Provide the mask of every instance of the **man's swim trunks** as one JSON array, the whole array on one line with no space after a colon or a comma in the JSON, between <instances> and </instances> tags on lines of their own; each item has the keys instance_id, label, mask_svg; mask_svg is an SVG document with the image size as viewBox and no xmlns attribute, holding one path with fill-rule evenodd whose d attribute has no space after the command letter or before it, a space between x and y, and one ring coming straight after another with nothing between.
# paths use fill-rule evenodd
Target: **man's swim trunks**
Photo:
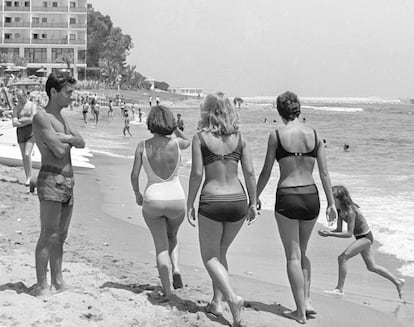
<instances>
[{"instance_id":1,"label":"man's swim trunks","mask_svg":"<svg viewBox=\"0 0 414 327\"><path fill-rule=\"evenodd\" d=\"M73 205L73 196L74 180L73 173L68 173L64 172L59 168L53 166L43 165L40 170L37 181L38 197L40 201L54 201L59 202L66 205Z\"/></svg>"}]
</instances>

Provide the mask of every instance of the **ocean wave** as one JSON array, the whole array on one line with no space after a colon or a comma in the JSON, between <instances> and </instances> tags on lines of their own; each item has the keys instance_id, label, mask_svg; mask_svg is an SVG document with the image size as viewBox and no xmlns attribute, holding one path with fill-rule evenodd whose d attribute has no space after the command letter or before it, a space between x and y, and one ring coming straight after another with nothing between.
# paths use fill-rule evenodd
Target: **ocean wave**
<instances>
[{"instance_id":1,"label":"ocean wave","mask_svg":"<svg viewBox=\"0 0 414 327\"><path fill-rule=\"evenodd\" d=\"M405 264L399 269L398 270L401 274L407 276L414 277L414 262L409 262L411 263Z\"/></svg>"},{"instance_id":2,"label":"ocean wave","mask_svg":"<svg viewBox=\"0 0 414 327\"><path fill-rule=\"evenodd\" d=\"M347 107L321 106L307 106L302 105L301 107L305 109L323 110L326 111L345 112L361 112L365 110L363 108L353 107Z\"/></svg>"},{"instance_id":3,"label":"ocean wave","mask_svg":"<svg viewBox=\"0 0 414 327\"><path fill-rule=\"evenodd\" d=\"M128 155L128 156L115 153L107 151L99 150L94 150L96 149L90 151L94 152L93 153L106 155L106 156L118 158L132 159L135 157L132 155Z\"/></svg>"},{"instance_id":4,"label":"ocean wave","mask_svg":"<svg viewBox=\"0 0 414 327\"><path fill-rule=\"evenodd\" d=\"M400 104L402 99L394 98L368 97L299 97L302 104L309 103L313 104L317 103L324 104ZM256 96L252 97L243 97L243 99L246 103L257 104L271 104L275 102L277 96Z\"/></svg>"}]
</instances>

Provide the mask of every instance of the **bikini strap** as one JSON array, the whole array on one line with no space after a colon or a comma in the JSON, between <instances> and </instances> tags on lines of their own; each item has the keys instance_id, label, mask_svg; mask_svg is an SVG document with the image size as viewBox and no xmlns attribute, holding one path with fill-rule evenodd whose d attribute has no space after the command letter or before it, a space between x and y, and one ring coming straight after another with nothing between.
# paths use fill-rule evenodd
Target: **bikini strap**
<instances>
[{"instance_id":1,"label":"bikini strap","mask_svg":"<svg viewBox=\"0 0 414 327\"><path fill-rule=\"evenodd\" d=\"M276 138L277 144L276 144L279 149L280 145L280 138L278 129L275 130L276 134Z\"/></svg>"},{"instance_id":2,"label":"bikini strap","mask_svg":"<svg viewBox=\"0 0 414 327\"><path fill-rule=\"evenodd\" d=\"M197 133L197 135L199 139L202 146L203 147L204 147L208 148L206 143L204 139L201 134L201 132Z\"/></svg>"}]
</instances>

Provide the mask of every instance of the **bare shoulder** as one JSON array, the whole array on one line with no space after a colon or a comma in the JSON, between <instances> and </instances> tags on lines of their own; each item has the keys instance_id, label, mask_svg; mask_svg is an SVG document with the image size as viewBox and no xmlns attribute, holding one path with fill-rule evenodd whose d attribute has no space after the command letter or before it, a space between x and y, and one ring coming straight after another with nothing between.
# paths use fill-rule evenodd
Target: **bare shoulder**
<instances>
[{"instance_id":1,"label":"bare shoulder","mask_svg":"<svg viewBox=\"0 0 414 327\"><path fill-rule=\"evenodd\" d=\"M47 113L42 107L41 109L37 110L34 116L33 117L33 123L35 123L39 122L39 123L43 122L47 120L49 120Z\"/></svg>"}]
</instances>

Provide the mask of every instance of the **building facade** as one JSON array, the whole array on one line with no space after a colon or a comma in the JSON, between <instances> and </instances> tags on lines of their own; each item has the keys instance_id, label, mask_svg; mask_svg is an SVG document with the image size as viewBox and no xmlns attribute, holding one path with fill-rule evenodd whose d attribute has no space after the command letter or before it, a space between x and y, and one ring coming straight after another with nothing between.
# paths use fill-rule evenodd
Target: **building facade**
<instances>
[{"instance_id":1,"label":"building facade","mask_svg":"<svg viewBox=\"0 0 414 327\"><path fill-rule=\"evenodd\" d=\"M81 78L85 75L86 65L87 35L87 7L86 0L54 0L50 1L36 0L0 0L0 54L3 63L15 64L23 59L26 63L27 75L31 75L41 68L45 68L48 74L60 69L70 69L75 78Z\"/></svg>"}]
</instances>

